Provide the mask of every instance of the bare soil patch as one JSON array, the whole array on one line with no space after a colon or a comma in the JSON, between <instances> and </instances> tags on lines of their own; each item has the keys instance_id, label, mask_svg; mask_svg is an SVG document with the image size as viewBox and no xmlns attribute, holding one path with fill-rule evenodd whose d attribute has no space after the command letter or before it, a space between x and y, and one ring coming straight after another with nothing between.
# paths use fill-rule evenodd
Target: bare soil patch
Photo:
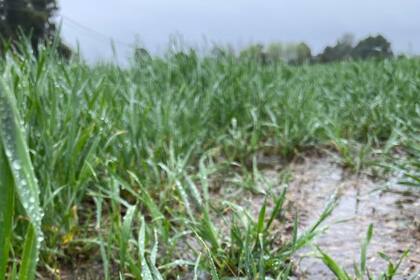
<instances>
[{"instance_id":1,"label":"bare soil patch","mask_svg":"<svg viewBox=\"0 0 420 280\"><path fill-rule=\"evenodd\" d=\"M386 180L375 181L366 175L354 175L348 173L336 163L334 156L325 156L304 158L301 162L293 163L289 166L293 174L293 178L290 184L287 196L289 201L299 214L302 230L316 221L332 194L337 193L340 199L337 207L326 223L329 227L327 231L316 239L315 243L331 256L348 271L352 271L354 261L359 261L361 240L365 237L369 224L374 224L374 235L368 250L368 267L373 276L385 270L387 263L378 257L378 252L383 252L396 261L405 249L410 249L410 254L401 267L399 280L420 270L420 197L418 191L398 185L396 178ZM335 279L319 259L311 257L304 257L312 250L306 249L301 254L298 267L299 268L298 279Z\"/></svg>"}]
</instances>

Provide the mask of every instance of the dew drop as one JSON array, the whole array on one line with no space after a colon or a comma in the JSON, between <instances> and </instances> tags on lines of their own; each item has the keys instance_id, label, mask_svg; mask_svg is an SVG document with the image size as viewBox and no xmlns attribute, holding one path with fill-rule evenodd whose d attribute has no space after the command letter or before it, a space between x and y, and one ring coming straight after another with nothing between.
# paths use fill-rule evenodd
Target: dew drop
<instances>
[{"instance_id":1,"label":"dew drop","mask_svg":"<svg viewBox=\"0 0 420 280\"><path fill-rule=\"evenodd\" d=\"M15 170L20 170L21 168L21 167L20 163L16 160L17 161L13 161L12 166Z\"/></svg>"},{"instance_id":2,"label":"dew drop","mask_svg":"<svg viewBox=\"0 0 420 280\"><path fill-rule=\"evenodd\" d=\"M5 149L5 152L6 156L10 158L12 155L11 151L9 149Z\"/></svg>"},{"instance_id":3,"label":"dew drop","mask_svg":"<svg viewBox=\"0 0 420 280\"><path fill-rule=\"evenodd\" d=\"M44 240L43 236L38 236L37 239L38 242L40 243L44 241Z\"/></svg>"}]
</instances>

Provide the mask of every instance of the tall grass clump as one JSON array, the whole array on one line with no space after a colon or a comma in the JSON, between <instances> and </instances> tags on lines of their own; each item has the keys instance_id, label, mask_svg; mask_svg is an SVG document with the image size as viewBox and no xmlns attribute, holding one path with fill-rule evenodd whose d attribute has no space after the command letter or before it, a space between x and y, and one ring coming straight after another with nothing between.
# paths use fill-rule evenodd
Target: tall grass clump
<instances>
[{"instance_id":1,"label":"tall grass clump","mask_svg":"<svg viewBox=\"0 0 420 280\"><path fill-rule=\"evenodd\" d=\"M306 149L327 148L339 151L344 165L357 170L365 167L377 156L392 152L392 147L405 146L419 128L413 121L420 118L418 93L420 88L419 59L409 59L339 63L328 65L306 65L297 67L276 63L267 65L229 55L219 57L198 55L193 51L170 53L162 57L133 58L128 68L106 63L89 65L77 58L66 61L60 58L52 47L40 47L36 56L23 44L18 51L8 51L0 60L0 70L2 74L0 152L1 178L0 274L14 275L18 263L22 274L33 275L37 256L40 251L39 277L57 277L84 272L88 268L102 279L163 279L181 276L186 278L261 277L292 273L292 254L311 240L319 225L309 233L293 231L289 243L278 245L276 231L287 223L280 210L281 196L274 192L265 192L267 204L259 205L260 211L257 218L217 193L229 183L230 173L239 171L255 179L248 167L257 153L266 153L287 159ZM246 182L239 182L238 187L246 190ZM217 222L220 218L229 221L223 226ZM39 244L43 233L46 241Z\"/></svg>"}]
</instances>

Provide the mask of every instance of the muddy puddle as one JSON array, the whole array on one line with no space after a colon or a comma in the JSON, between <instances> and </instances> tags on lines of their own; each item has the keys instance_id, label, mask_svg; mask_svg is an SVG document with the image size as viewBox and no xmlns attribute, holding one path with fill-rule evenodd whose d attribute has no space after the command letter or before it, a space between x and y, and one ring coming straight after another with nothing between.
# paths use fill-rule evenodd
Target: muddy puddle
<instances>
[{"instance_id":1,"label":"muddy puddle","mask_svg":"<svg viewBox=\"0 0 420 280\"><path fill-rule=\"evenodd\" d=\"M313 242L325 251L347 270L352 273L354 261L359 261L361 243L370 224L373 224L374 230L373 238L368 249L367 265L372 276L386 270L387 263L378 256L378 252L383 252L395 260L402 254L405 249L409 249L410 253L401 266L399 279L404 279L420 270L420 201L419 192L414 190L411 193L407 187L399 186L396 179L375 181L364 175L351 175L346 172L337 164L332 156L323 156L305 158L300 162L289 165L293 178L289 186L288 199L300 217L302 230L315 223L332 194L337 193L339 198L338 204L332 215L324 224L328 226L328 230ZM299 253L297 279L335 279L318 258L305 256L311 255L311 249L306 249ZM272 171L268 171L267 176L273 176Z\"/></svg>"}]
</instances>

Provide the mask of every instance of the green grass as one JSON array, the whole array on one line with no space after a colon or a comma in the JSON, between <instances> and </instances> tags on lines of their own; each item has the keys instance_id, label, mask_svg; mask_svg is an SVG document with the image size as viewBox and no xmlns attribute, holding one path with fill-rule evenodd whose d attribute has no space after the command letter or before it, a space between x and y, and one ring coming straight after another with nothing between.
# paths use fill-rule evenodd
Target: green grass
<instances>
[{"instance_id":1,"label":"green grass","mask_svg":"<svg viewBox=\"0 0 420 280\"><path fill-rule=\"evenodd\" d=\"M409 155L409 160L401 161L397 164L397 168L402 171L404 176L400 183L407 186L413 187L420 188L420 136L417 134L416 136L412 137L407 145L407 151Z\"/></svg>"},{"instance_id":2,"label":"green grass","mask_svg":"<svg viewBox=\"0 0 420 280\"><path fill-rule=\"evenodd\" d=\"M258 182L257 169L246 168L258 152L264 152L288 159L307 149L329 148L340 152L343 165L358 171L371 165L372 161L390 154L395 147L407 147L419 130L420 59L406 59L344 63L295 67L280 64L262 65L250 60L225 57L199 56L192 52L181 54L168 54L163 58L133 59L129 69L106 63L90 66L79 60L62 61L50 47L41 49L36 59L23 45L20 54L9 52L0 61L2 80L1 102L13 102L12 118L16 136L2 128L3 146L0 150L1 232L0 240L11 239L11 250L5 250L0 261L0 273L13 275L17 264L24 270L26 257L34 261L37 253L30 244L32 223L37 237L42 234L26 204L16 170L12 168L14 158L22 162L22 174L30 183L31 198L35 199L35 213L43 212L42 231L45 237L39 252L38 276L50 277L59 271L73 271L84 264L101 263L96 274L105 279L160 279L173 278L177 275L198 279L204 275L217 279L228 277L264 278L269 276L286 279L293 268L290 258L297 249L306 245L319 230L319 224L308 232L299 233L296 224L292 233L284 233L291 241L279 246L272 228L274 219L284 224L281 195L267 192L266 201L274 201L263 205L257 218L227 200L222 211L214 197L216 186L226 184L231 171L240 169L252 182L239 182L239 188ZM6 157L8 135L14 136L16 155ZM224 230L216 223L224 211L229 213ZM327 208L322 220L327 217L331 209ZM9 242L0 242L2 250ZM2 127L9 124L2 118ZM39 183L39 197L35 177Z\"/></svg>"}]
</instances>

